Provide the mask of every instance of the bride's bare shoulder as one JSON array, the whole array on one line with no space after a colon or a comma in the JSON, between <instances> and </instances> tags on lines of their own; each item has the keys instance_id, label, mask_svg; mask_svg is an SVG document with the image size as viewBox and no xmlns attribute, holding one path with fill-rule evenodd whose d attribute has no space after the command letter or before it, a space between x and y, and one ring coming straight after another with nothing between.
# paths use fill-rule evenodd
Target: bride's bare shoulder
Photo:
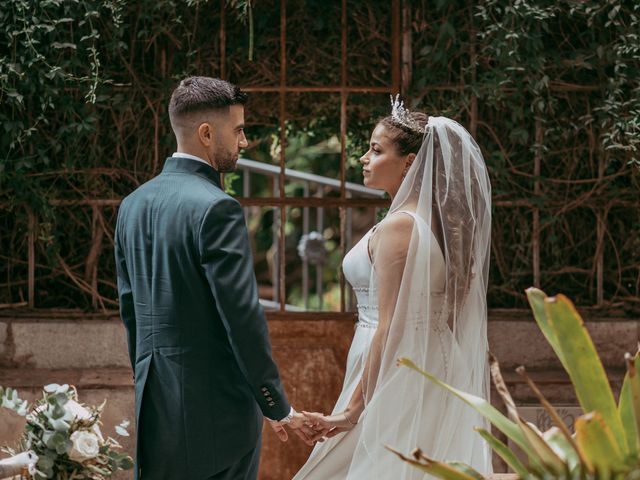
<instances>
[{"instance_id":1,"label":"bride's bare shoulder","mask_svg":"<svg viewBox=\"0 0 640 480\"><path fill-rule=\"evenodd\" d=\"M398 211L387 216L379 225L378 229L380 233L393 233L395 234L399 232L411 233L414 223L414 217L410 212L404 211Z\"/></svg>"},{"instance_id":2,"label":"bride's bare shoulder","mask_svg":"<svg viewBox=\"0 0 640 480\"><path fill-rule=\"evenodd\" d=\"M381 247L385 249L389 249L396 252L401 251L406 251L412 234L414 223L414 217L406 212L396 212L386 217L378 226L374 231L370 241L372 249Z\"/></svg>"}]
</instances>

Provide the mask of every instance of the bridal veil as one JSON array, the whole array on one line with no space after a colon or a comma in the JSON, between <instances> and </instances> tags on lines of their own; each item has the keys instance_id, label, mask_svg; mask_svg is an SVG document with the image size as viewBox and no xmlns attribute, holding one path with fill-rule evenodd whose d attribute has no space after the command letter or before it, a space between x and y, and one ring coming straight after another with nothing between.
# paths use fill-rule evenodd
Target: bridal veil
<instances>
[{"instance_id":1,"label":"bridal veil","mask_svg":"<svg viewBox=\"0 0 640 480\"><path fill-rule=\"evenodd\" d=\"M385 448L385 444L407 454L417 446L433 459L464 461L483 473L491 473L491 450L474 430L474 426L487 426L483 418L469 407L420 375L406 368L397 367L398 357L407 357L420 367L459 389L488 399L489 394L486 298L490 248L491 212L491 189L487 170L479 147L466 129L452 119L431 116L428 121L421 148L406 175L385 219L373 233L369 245L373 265L369 288L379 299L380 324L388 327L379 333L384 339L382 348L370 351L362 382L366 407L360 419L361 429L348 478L424 478L423 474L395 458ZM383 224L399 214L413 217L410 228L384 228ZM395 245L409 245L399 253Z\"/></svg>"}]
</instances>

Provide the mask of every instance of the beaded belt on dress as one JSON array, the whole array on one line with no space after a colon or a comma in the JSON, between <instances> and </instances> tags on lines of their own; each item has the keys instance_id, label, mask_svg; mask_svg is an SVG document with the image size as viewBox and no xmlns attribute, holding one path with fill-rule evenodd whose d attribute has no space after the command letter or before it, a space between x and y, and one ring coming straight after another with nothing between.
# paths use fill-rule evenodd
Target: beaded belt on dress
<instances>
[{"instance_id":1,"label":"beaded belt on dress","mask_svg":"<svg viewBox=\"0 0 640 480\"><path fill-rule=\"evenodd\" d=\"M422 315L416 315L407 319L404 323L408 326L414 326L417 328L425 325L424 318ZM378 328L378 322L372 322L360 319L356 323L356 327L369 328ZM437 330L445 327L449 328L444 319L440 318L438 322L431 323L431 328ZM375 305L357 305L358 311L364 310L365 311L377 311L379 308ZM441 310L431 313L436 318L440 317Z\"/></svg>"}]
</instances>

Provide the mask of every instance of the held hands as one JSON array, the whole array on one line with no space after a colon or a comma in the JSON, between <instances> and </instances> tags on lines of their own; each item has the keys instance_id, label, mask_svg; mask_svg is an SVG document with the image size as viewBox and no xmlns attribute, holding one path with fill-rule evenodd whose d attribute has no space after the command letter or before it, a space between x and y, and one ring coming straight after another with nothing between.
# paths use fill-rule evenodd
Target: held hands
<instances>
[{"instance_id":1,"label":"held hands","mask_svg":"<svg viewBox=\"0 0 640 480\"><path fill-rule=\"evenodd\" d=\"M292 415L286 418L282 421L277 421L269 420L270 425L280 440L284 442L288 441L288 434L285 425L287 426L308 445L312 446L318 441L323 441L323 437L328 433L325 429L321 429L317 430L311 427L309 422L304 415L292 409Z\"/></svg>"},{"instance_id":2,"label":"held hands","mask_svg":"<svg viewBox=\"0 0 640 480\"><path fill-rule=\"evenodd\" d=\"M293 409L291 416L282 421L278 422L270 420L269 423L281 441L288 441L288 434L285 428L285 424L299 437L308 445L312 446L319 441L321 442L338 434L349 431L356 426L358 415L352 412L346 411L333 415L324 415L320 413L302 412L301 414Z\"/></svg>"},{"instance_id":3,"label":"held hands","mask_svg":"<svg viewBox=\"0 0 640 480\"><path fill-rule=\"evenodd\" d=\"M322 432L322 436L325 438L330 438L338 434L352 430L356 426L357 422L358 416L352 412L347 410L337 414L327 416L319 413L315 413L303 412L306 423L309 426L316 432Z\"/></svg>"}]
</instances>

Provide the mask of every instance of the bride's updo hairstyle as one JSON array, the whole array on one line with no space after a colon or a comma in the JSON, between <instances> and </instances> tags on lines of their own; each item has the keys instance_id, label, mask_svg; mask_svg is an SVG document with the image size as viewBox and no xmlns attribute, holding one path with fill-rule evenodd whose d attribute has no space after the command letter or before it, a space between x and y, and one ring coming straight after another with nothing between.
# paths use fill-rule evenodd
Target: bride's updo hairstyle
<instances>
[{"instance_id":1,"label":"bride's updo hairstyle","mask_svg":"<svg viewBox=\"0 0 640 480\"><path fill-rule=\"evenodd\" d=\"M417 154L422 144L425 131L429 116L421 112L410 112L407 116L415 127L414 129L399 122L390 115L385 117L378 122L378 125L382 125L386 128L391 140L396 146L400 155L404 156L410 153Z\"/></svg>"}]
</instances>

